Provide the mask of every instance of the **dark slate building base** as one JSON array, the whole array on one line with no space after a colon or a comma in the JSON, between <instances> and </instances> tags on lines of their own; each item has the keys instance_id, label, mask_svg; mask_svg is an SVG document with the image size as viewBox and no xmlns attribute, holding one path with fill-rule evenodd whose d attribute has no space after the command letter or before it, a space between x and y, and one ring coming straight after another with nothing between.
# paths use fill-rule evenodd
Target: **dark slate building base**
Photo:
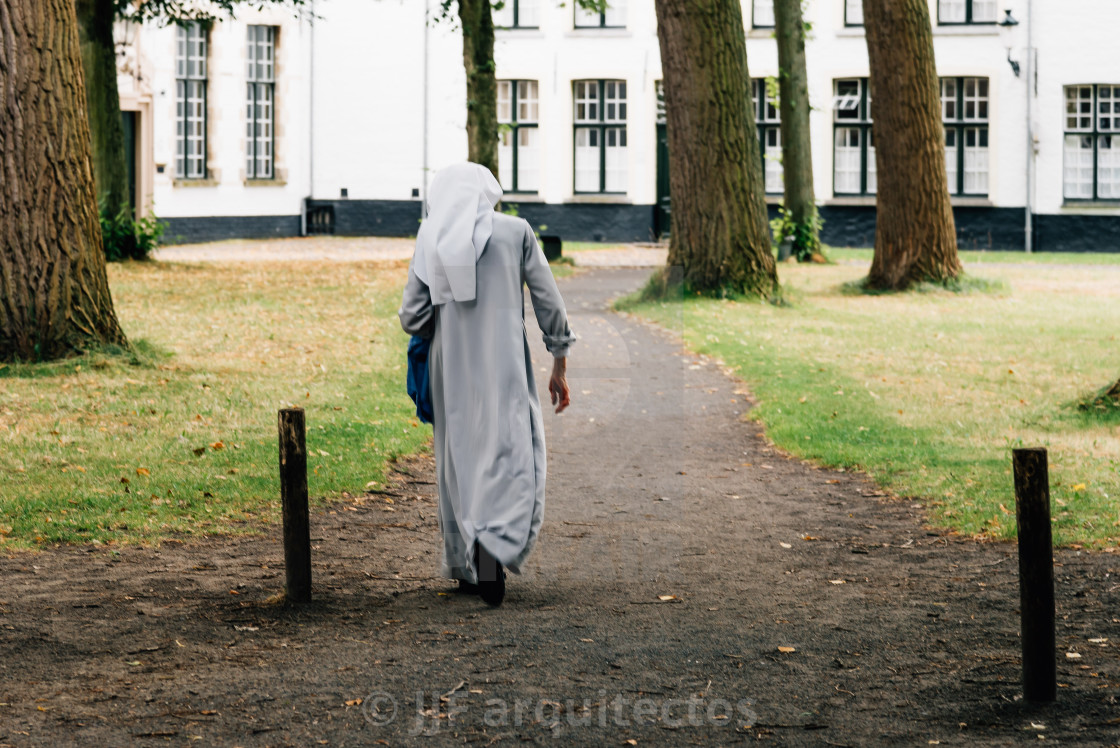
<instances>
[{"instance_id":1,"label":"dark slate building base","mask_svg":"<svg viewBox=\"0 0 1120 748\"><path fill-rule=\"evenodd\" d=\"M319 206L329 205L334 207L334 234L345 236L371 236L404 237L415 236L419 228L422 213L421 200L360 200L340 199L331 201L314 200L312 205Z\"/></svg>"},{"instance_id":2,"label":"dark slate building base","mask_svg":"<svg viewBox=\"0 0 1120 748\"><path fill-rule=\"evenodd\" d=\"M159 218L165 227L161 242L168 245L175 244L218 241L232 239L256 239L300 236L301 216L251 216L195 217Z\"/></svg>"},{"instance_id":3,"label":"dark slate building base","mask_svg":"<svg viewBox=\"0 0 1120 748\"><path fill-rule=\"evenodd\" d=\"M954 213L960 250L1024 250L1024 210L1012 208L971 207L955 207ZM876 210L875 206L822 206L819 211L824 223L821 234L822 242L830 246L866 248L873 247L875 242ZM1035 251L1043 251L1042 247L1036 246ZM1048 249L1044 251L1059 251Z\"/></svg>"},{"instance_id":4,"label":"dark slate building base","mask_svg":"<svg viewBox=\"0 0 1120 748\"><path fill-rule=\"evenodd\" d=\"M542 235L555 235L566 241L616 242L648 242L657 240L654 231L654 205L579 203L554 204L506 201L502 206L513 206L520 217L524 218Z\"/></svg>"},{"instance_id":5,"label":"dark slate building base","mask_svg":"<svg viewBox=\"0 0 1120 748\"><path fill-rule=\"evenodd\" d=\"M1035 251L1066 252L1120 252L1120 216L1068 215L1050 215L1034 215L1034 227Z\"/></svg>"},{"instance_id":6,"label":"dark slate building base","mask_svg":"<svg viewBox=\"0 0 1120 748\"><path fill-rule=\"evenodd\" d=\"M559 236L563 241L644 242L655 240L655 205L572 203L553 204L508 201L503 204L507 211L512 207L542 235ZM313 201L313 207L329 206L333 211L333 234L345 236L416 236L422 209L420 200L341 200ZM1034 220L1034 250L1040 252L1120 252L1120 216L1074 215L1035 215ZM300 215L288 216L196 217L160 219L166 226L163 241L167 244L246 238L254 239L299 236L301 223ZM1024 250L1024 212L1021 208L955 207L954 213L961 250ZM838 247L874 247L877 210L874 206L821 206L823 243ZM771 219L777 215L777 205L769 206Z\"/></svg>"}]
</instances>

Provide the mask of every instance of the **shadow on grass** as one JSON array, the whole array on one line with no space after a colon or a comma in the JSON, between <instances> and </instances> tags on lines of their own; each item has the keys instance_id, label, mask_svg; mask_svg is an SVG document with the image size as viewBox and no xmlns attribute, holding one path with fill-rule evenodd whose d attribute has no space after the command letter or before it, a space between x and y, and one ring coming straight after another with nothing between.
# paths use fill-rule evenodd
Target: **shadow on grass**
<instances>
[{"instance_id":1,"label":"shadow on grass","mask_svg":"<svg viewBox=\"0 0 1120 748\"><path fill-rule=\"evenodd\" d=\"M792 289L787 285L781 285L769 295L753 294L727 287L715 289L697 289L682 278L682 269L678 266L670 266L652 273L645 286L639 290L616 300L612 305L613 310L628 312L641 304L679 302L692 299L718 299L751 302L768 303L778 307L791 306L789 295Z\"/></svg>"},{"instance_id":2,"label":"shadow on grass","mask_svg":"<svg viewBox=\"0 0 1120 748\"><path fill-rule=\"evenodd\" d=\"M1072 404L1071 409L1078 419L1088 424L1102 424L1107 425L1120 424L1120 380L1115 382Z\"/></svg>"},{"instance_id":3,"label":"shadow on grass","mask_svg":"<svg viewBox=\"0 0 1120 748\"><path fill-rule=\"evenodd\" d=\"M22 362L14 362L0 365L0 378L25 379L50 378L77 374L83 370L104 370L123 367L154 368L160 363L171 358L174 354L169 350L144 339L132 341L130 347L115 345L105 345L90 349L84 354L60 360L34 363Z\"/></svg>"},{"instance_id":4,"label":"shadow on grass","mask_svg":"<svg viewBox=\"0 0 1120 748\"><path fill-rule=\"evenodd\" d=\"M864 277L858 280L842 284L839 288L840 293L847 295L879 296L906 293L939 293L974 294L983 293L997 295L1007 295L1012 292L1009 284L1001 280L981 278L963 274L957 278L944 281L924 281L913 285L905 290L883 289L873 288L868 285L868 278Z\"/></svg>"}]
</instances>

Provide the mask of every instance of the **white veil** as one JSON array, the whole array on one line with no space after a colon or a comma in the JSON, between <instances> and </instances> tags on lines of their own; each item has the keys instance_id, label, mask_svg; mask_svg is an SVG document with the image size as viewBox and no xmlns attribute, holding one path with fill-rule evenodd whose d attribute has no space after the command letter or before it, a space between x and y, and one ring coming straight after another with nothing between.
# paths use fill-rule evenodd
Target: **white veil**
<instances>
[{"instance_id":1,"label":"white veil","mask_svg":"<svg viewBox=\"0 0 1120 748\"><path fill-rule=\"evenodd\" d=\"M428 196L429 213L418 231L413 268L417 275L429 288L433 305L439 305L453 300L460 302L474 300L476 295L476 263L492 233L494 207L501 199L503 192L498 182L488 169L476 163L467 162L443 168L433 179Z\"/></svg>"}]
</instances>

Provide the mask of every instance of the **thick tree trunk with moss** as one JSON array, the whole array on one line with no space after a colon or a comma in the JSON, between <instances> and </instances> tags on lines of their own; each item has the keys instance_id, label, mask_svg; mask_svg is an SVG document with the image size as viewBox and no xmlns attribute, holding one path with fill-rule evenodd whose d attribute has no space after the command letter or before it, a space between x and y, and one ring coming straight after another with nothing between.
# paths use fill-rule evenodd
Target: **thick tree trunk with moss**
<instances>
[{"instance_id":1,"label":"thick tree trunk with moss","mask_svg":"<svg viewBox=\"0 0 1120 748\"><path fill-rule=\"evenodd\" d=\"M749 104L748 71L740 0L655 0L663 71L670 164L670 183L673 205L669 267L680 266L687 287L703 293L729 292L765 296L773 294L778 279L771 249L760 154L753 114Z\"/></svg>"},{"instance_id":2,"label":"thick tree trunk with moss","mask_svg":"<svg viewBox=\"0 0 1120 748\"><path fill-rule=\"evenodd\" d=\"M93 181L83 76L74 0L0 0L0 251L0 360L38 360L64 357L103 343L126 343L116 318L108 285Z\"/></svg>"},{"instance_id":3,"label":"thick tree trunk with moss","mask_svg":"<svg viewBox=\"0 0 1120 748\"><path fill-rule=\"evenodd\" d=\"M124 136L121 118L113 28L114 18L114 0L75 0L79 26L82 60L86 84L86 101L91 137L92 158L96 190L99 198L104 198L111 213L115 214L129 199L129 190Z\"/></svg>"},{"instance_id":4,"label":"thick tree trunk with moss","mask_svg":"<svg viewBox=\"0 0 1120 748\"><path fill-rule=\"evenodd\" d=\"M779 66L780 110L784 183L784 206L794 222L804 228L794 236L794 253L802 259L820 250L813 181L810 131L810 108L805 51L805 29L800 0L775 0L774 7Z\"/></svg>"},{"instance_id":5,"label":"thick tree trunk with moss","mask_svg":"<svg viewBox=\"0 0 1120 748\"><path fill-rule=\"evenodd\" d=\"M499 136L497 118L497 89L494 58L494 30L490 0L459 0L459 16L463 37L463 54L467 80L467 114L468 160L486 166L497 176L498 172L497 148Z\"/></svg>"},{"instance_id":6,"label":"thick tree trunk with moss","mask_svg":"<svg viewBox=\"0 0 1120 748\"><path fill-rule=\"evenodd\" d=\"M876 246L868 283L871 288L903 290L921 281L944 282L959 277L961 270L945 165L945 137L942 123L939 84L935 64L931 24L927 0L863 0L866 35L869 56L873 127L878 179Z\"/></svg>"}]
</instances>

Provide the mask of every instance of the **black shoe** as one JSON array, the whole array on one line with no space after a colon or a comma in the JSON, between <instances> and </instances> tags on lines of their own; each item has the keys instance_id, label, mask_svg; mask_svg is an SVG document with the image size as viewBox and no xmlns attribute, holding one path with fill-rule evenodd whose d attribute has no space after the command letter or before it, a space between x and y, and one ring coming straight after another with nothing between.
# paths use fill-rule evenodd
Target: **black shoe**
<instances>
[{"instance_id":1,"label":"black shoe","mask_svg":"<svg viewBox=\"0 0 1120 748\"><path fill-rule=\"evenodd\" d=\"M501 563L491 556L481 544L476 543L476 557L479 583L478 588L480 597L488 604L495 607L500 606L504 598L505 590L505 573Z\"/></svg>"},{"instance_id":2,"label":"black shoe","mask_svg":"<svg viewBox=\"0 0 1120 748\"><path fill-rule=\"evenodd\" d=\"M479 594L479 585L460 579L458 582L458 587L457 592L460 594L470 594L475 595Z\"/></svg>"}]
</instances>

